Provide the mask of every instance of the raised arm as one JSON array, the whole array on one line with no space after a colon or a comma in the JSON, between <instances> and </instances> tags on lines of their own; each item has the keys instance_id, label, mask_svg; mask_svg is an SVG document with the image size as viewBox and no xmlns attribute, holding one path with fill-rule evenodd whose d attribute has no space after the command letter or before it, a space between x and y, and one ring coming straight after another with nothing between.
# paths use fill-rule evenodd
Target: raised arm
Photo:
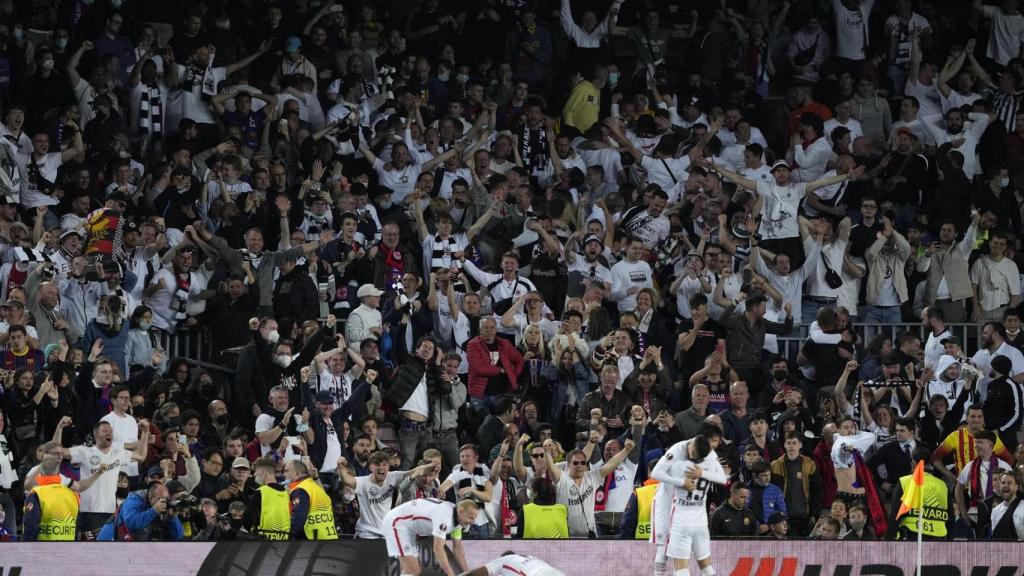
<instances>
[{"instance_id":1,"label":"raised arm","mask_svg":"<svg viewBox=\"0 0 1024 576\"><path fill-rule=\"evenodd\" d=\"M817 180L806 184L806 191L808 195L820 188L830 186L848 180L855 179L863 173L864 169L862 166L858 166L846 174L838 174L834 176Z\"/></svg>"},{"instance_id":2,"label":"raised arm","mask_svg":"<svg viewBox=\"0 0 1024 576\"><path fill-rule=\"evenodd\" d=\"M603 464L599 470L599 474L604 477L615 471L615 469L625 461L635 447L635 442L631 439L627 439L618 453Z\"/></svg>"},{"instance_id":3,"label":"raised arm","mask_svg":"<svg viewBox=\"0 0 1024 576\"><path fill-rule=\"evenodd\" d=\"M739 186L753 191L757 191L757 182L753 180L746 178L739 174L731 171L723 167L711 163L709 167L730 181Z\"/></svg>"},{"instance_id":4,"label":"raised arm","mask_svg":"<svg viewBox=\"0 0 1024 576\"><path fill-rule=\"evenodd\" d=\"M259 58L264 54L270 50L272 44L269 39L262 42L260 48L256 52L237 61L225 67L225 74L229 76L235 72L247 66Z\"/></svg>"}]
</instances>

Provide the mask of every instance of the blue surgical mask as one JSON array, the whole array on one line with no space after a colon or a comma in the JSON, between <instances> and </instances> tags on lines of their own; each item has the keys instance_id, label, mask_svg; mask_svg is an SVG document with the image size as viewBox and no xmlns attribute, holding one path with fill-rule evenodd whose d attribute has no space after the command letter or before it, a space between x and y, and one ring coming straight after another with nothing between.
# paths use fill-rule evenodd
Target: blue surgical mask
<instances>
[{"instance_id":1,"label":"blue surgical mask","mask_svg":"<svg viewBox=\"0 0 1024 576\"><path fill-rule=\"evenodd\" d=\"M617 72L609 72L608 75L608 82L610 85L614 85L618 83L619 79L619 73Z\"/></svg>"},{"instance_id":2,"label":"blue surgical mask","mask_svg":"<svg viewBox=\"0 0 1024 576\"><path fill-rule=\"evenodd\" d=\"M68 38L64 37L58 37L55 43L57 48L61 50L65 49L68 43Z\"/></svg>"},{"instance_id":3,"label":"blue surgical mask","mask_svg":"<svg viewBox=\"0 0 1024 576\"><path fill-rule=\"evenodd\" d=\"M1008 177L1004 177L999 179L999 184L1001 188L1005 188L1009 186L1010 181Z\"/></svg>"},{"instance_id":4,"label":"blue surgical mask","mask_svg":"<svg viewBox=\"0 0 1024 576\"><path fill-rule=\"evenodd\" d=\"M143 330L148 331L152 326L152 322L140 321L139 324L139 328Z\"/></svg>"}]
</instances>

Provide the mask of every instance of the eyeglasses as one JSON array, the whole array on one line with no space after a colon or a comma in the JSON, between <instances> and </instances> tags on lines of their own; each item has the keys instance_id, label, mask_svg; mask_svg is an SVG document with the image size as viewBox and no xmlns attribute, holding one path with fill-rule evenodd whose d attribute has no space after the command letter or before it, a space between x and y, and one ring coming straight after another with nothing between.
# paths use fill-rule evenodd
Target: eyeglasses
<instances>
[{"instance_id":1,"label":"eyeglasses","mask_svg":"<svg viewBox=\"0 0 1024 576\"><path fill-rule=\"evenodd\" d=\"M544 458L544 453L537 453L535 454L531 454L531 458L540 459L540 458Z\"/></svg>"},{"instance_id":2,"label":"eyeglasses","mask_svg":"<svg viewBox=\"0 0 1024 576\"><path fill-rule=\"evenodd\" d=\"M575 466L582 466L586 465L586 461L580 460L576 461L572 461L571 464Z\"/></svg>"}]
</instances>

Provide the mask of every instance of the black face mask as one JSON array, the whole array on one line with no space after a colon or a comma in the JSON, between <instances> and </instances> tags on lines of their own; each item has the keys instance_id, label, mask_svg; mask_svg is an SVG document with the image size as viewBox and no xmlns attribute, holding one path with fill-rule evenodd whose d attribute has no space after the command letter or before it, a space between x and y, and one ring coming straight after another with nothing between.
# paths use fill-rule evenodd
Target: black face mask
<instances>
[{"instance_id":1,"label":"black face mask","mask_svg":"<svg viewBox=\"0 0 1024 576\"><path fill-rule=\"evenodd\" d=\"M129 491L128 487L118 487L116 490L116 497L119 498L125 498L129 495Z\"/></svg>"},{"instance_id":2,"label":"black face mask","mask_svg":"<svg viewBox=\"0 0 1024 576\"><path fill-rule=\"evenodd\" d=\"M773 378L777 381L785 381L788 376L788 372L784 370L777 370L773 372Z\"/></svg>"},{"instance_id":3,"label":"black face mask","mask_svg":"<svg viewBox=\"0 0 1024 576\"><path fill-rule=\"evenodd\" d=\"M226 424L228 421L228 415L226 414L220 414L222 415L218 415L215 419L216 423L222 425Z\"/></svg>"},{"instance_id":4,"label":"black face mask","mask_svg":"<svg viewBox=\"0 0 1024 576\"><path fill-rule=\"evenodd\" d=\"M179 427L180 425L180 420L181 422L180 416L176 416L174 417L168 418L166 421L168 427Z\"/></svg>"}]
</instances>

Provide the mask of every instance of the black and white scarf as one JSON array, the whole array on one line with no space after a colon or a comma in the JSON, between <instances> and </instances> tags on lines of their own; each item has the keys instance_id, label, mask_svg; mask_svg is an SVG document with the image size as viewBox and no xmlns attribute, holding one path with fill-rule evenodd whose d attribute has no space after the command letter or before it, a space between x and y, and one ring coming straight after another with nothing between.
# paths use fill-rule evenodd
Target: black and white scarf
<instances>
[{"instance_id":1,"label":"black and white scarf","mask_svg":"<svg viewBox=\"0 0 1024 576\"><path fill-rule=\"evenodd\" d=\"M41 251L31 248L15 247L13 251L17 262L28 263L51 262L50 257Z\"/></svg>"},{"instance_id":2,"label":"black and white scarf","mask_svg":"<svg viewBox=\"0 0 1024 576\"><path fill-rule=\"evenodd\" d=\"M182 325L187 318L187 307L190 293L191 281L191 274L187 271L181 274L174 272L177 284L175 288L173 301L171 305L175 310L175 320Z\"/></svg>"},{"instance_id":3,"label":"black and white scarf","mask_svg":"<svg viewBox=\"0 0 1024 576\"><path fill-rule=\"evenodd\" d=\"M158 86L143 86L140 94L139 113L139 129L142 134L159 135L163 133L163 103L161 97L161 92Z\"/></svg>"},{"instance_id":4,"label":"black and white scarf","mask_svg":"<svg viewBox=\"0 0 1024 576\"><path fill-rule=\"evenodd\" d=\"M449 265L445 263L446 258L451 264L458 268L461 268L461 262L452 256L456 249L455 237L451 235L443 239L438 235L433 235L432 240L431 265L431 271L447 268Z\"/></svg>"}]
</instances>

